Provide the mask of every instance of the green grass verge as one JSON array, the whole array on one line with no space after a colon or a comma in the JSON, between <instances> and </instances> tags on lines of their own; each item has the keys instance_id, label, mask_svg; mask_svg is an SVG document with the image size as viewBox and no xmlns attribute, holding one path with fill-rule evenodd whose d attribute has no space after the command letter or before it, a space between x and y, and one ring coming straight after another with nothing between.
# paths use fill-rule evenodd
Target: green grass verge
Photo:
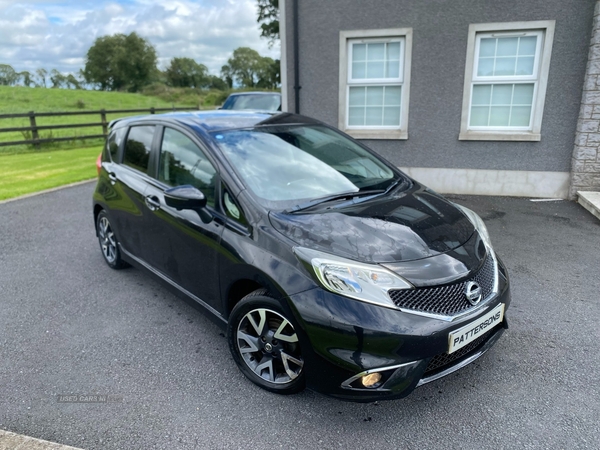
<instances>
[{"instance_id":1,"label":"green grass verge","mask_svg":"<svg viewBox=\"0 0 600 450\"><path fill-rule=\"evenodd\" d=\"M49 152L41 152L33 154L0 155L0 200L8 199L93 178L97 175L95 162L102 149L101 145L96 147L68 150L57 150Z\"/></svg>"}]
</instances>

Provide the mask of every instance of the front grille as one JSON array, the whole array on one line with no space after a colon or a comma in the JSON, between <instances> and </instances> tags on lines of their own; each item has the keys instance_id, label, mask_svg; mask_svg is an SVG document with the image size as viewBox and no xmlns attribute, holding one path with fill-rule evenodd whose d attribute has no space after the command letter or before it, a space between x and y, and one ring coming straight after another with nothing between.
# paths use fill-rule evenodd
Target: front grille
<instances>
[{"instance_id":1,"label":"front grille","mask_svg":"<svg viewBox=\"0 0 600 450\"><path fill-rule=\"evenodd\" d=\"M471 281L477 282L482 289L482 299L486 298L492 293L495 279L494 262L492 257L488 254L480 270L473 276L460 282L443 286L418 288L407 290L389 290L388 295L397 306L404 309L447 316L451 316L455 315L474 307L467 300L465 294L466 284Z\"/></svg>"},{"instance_id":2,"label":"front grille","mask_svg":"<svg viewBox=\"0 0 600 450\"><path fill-rule=\"evenodd\" d=\"M480 337L468 344L464 347L450 354L444 353L434 356L428 365L423 375L426 376L433 372L450 365L455 361L467 355L477 348L493 334L498 328L494 328L480 336Z\"/></svg>"}]
</instances>

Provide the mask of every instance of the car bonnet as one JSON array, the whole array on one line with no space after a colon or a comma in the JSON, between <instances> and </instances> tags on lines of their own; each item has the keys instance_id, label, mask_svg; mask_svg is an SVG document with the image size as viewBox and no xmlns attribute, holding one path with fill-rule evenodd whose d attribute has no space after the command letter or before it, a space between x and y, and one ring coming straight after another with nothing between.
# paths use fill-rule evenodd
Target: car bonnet
<instances>
[{"instance_id":1,"label":"car bonnet","mask_svg":"<svg viewBox=\"0 0 600 450\"><path fill-rule=\"evenodd\" d=\"M392 196L387 196L352 205L337 205L311 212L288 213L271 211L269 215L270 222L275 229L299 245L365 263L387 263L413 261L440 255L461 247L474 234L474 227L461 211L450 202L437 194L416 184L412 189Z\"/></svg>"}]
</instances>

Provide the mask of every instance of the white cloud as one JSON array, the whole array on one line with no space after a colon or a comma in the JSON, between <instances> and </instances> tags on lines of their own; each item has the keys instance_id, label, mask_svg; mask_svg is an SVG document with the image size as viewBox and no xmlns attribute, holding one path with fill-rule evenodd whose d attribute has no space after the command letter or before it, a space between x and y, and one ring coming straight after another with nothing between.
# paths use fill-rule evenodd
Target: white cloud
<instances>
[{"instance_id":1,"label":"white cloud","mask_svg":"<svg viewBox=\"0 0 600 450\"><path fill-rule=\"evenodd\" d=\"M259 26L256 21L256 0L176 0L168 2L148 0L86 0L63 2L44 0L14 1L0 0L0 63L10 64L18 71L45 68L49 71L54 68L62 72L76 72L83 67L87 51L97 37L119 33L127 34L134 31L148 40L156 48L159 58L159 65L164 68L173 57L189 57L208 66L211 73L218 74L235 48L245 46L257 50L261 55L279 58L279 47L269 49L267 41L259 37Z\"/></svg>"}]
</instances>

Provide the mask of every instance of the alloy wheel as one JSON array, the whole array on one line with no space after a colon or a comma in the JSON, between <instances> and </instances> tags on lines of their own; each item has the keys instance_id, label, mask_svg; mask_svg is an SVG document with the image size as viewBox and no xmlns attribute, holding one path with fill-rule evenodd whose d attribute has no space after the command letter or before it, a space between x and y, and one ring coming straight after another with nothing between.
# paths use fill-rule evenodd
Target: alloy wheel
<instances>
[{"instance_id":1,"label":"alloy wheel","mask_svg":"<svg viewBox=\"0 0 600 450\"><path fill-rule=\"evenodd\" d=\"M244 315L237 328L236 340L239 352L247 366L258 376L268 382L280 385L293 382L300 376L304 365L297 336L294 328L288 320L277 312L265 308L253 309Z\"/></svg>"},{"instance_id":2,"label":"alloy wheel","mask_svg":"<svg viewBox=\"0 0 600 450\"><path fill-rule=\"evenodd\" d=\"M117 246L115 236L112 230L110 223L106 217L101 217L99 221L98 232L99 239L101 248L104 256L107 261L112 264L116 261L117 255Z\"/></svg>"}]
</instances>

